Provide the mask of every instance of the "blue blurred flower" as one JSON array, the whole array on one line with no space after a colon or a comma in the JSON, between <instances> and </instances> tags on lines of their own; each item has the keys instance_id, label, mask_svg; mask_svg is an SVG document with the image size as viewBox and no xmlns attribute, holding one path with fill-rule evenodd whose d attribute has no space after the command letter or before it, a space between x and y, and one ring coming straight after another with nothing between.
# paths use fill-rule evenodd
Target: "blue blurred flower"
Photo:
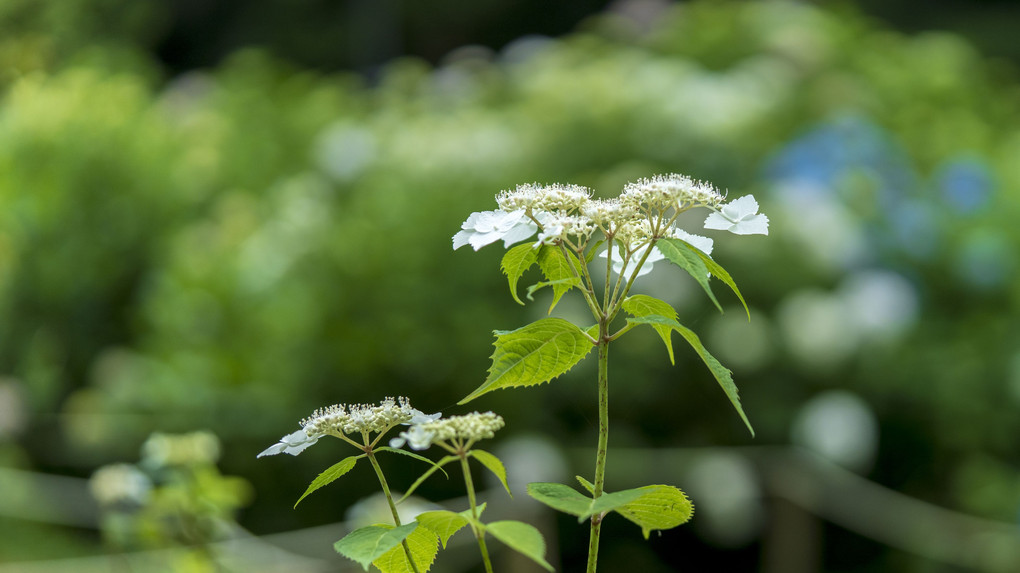
<instances>
[{"instance_id":1,"label":"blue blurred flower","mask_svg":"<svg viewBox=\"0 0 1020 573\"><path fill-rule=\"evenodd\" d=\"M945 200L954 208L965 213L972 213L978 211L988 203L993 189L993 177L990 169L986 163L978 157L957 157L943 163L936 174L936 184Z\"/></svg>"}]
</instances>

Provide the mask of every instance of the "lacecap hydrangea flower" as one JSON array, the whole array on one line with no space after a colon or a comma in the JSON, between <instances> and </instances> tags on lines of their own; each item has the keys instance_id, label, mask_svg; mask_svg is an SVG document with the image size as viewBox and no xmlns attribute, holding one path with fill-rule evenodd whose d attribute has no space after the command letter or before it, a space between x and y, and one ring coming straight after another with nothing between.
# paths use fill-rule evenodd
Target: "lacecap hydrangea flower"
<instances>
[{"instance_id":1,"label":"lacecap hydrangea flower","mask_svg":"<svg viewBox=\"0 0 1020 573\"><path fill-rule=\"evenodd\" d=\"M668 174L641 179L626 185L618 198L593 199L591 190L577 185L554 184L550 185L526 184L499 193L496 197L499 210L472 213L453 237L453 249L469 244L476 250L502 239L505 248L538 235L534 247L572 241L577 245L584 245L596 230L622 244L627 252L629 261L639 260L655 241L662 238L679 238L710 255L712 239L688 233L674 226L677 214L701 206L712 211L705 221L705 229L726 230L739 235L768 234L768 218L759 212L758 202L749 194L726 204L724 195L711 184L680 174ZM663 258L657 249L650 251L638 276L650 273L654 262ZM615 273L625 272L624 257L615 248L611 254ZM609 256L607 248L600 256Z\"/></svg>"},{"instance_id":2,"label":"lacecap hydrangea flower","mask_svg":"<svg viewBox=\"0 0 1020 573\"><path fill-rule=\"evenodd\" d=\"M362 434L382 433L397 425L407 425L420 424L438 419L442 413L426 414L410 406L408 399L403 397L396 398L388 397L378 405L364 404L345 405L339 404L315 410L310 417L303 419L300 423L301 429L285 436L277 443L260 453L257 457L285 453L297 455L318 441L321 437L329 435L340 437L352 434L360 437Z\"/></svg>"},{"instance_id":3,"label":"lacecap hydrangea flower","mask_svg":"<svg viewBox=\"0 0 1020 573\"><path fill-rule=\"evenodd\" d=\"M490 411L483 413L476 412L460 416L451 416L414 425L406 431L400 433L399 437L391 439L390 447L399 448L407 444L414 450L424 450L437 443L459 442L468 446L478 440L492 438L495 432L504 427L505 423L502 417Z\"/></svg>"}]
</instances>

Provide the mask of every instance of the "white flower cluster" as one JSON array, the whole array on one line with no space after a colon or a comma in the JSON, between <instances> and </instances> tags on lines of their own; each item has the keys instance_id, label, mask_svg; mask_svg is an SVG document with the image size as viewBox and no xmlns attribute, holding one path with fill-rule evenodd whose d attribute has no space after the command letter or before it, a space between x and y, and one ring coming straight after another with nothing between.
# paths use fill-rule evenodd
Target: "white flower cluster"
<instances>
[{"instance_id":1,"label":"white flower cluster","mask_svg":"<svg viewBox=\"0 0 1020 573\"><path fill-rule=\"evenodd\" d=\"M499 210L472 213L453 237L454 250L468 244L476 250L502 239L506 247L538 235L535 247L545 244L554 244L574 238L583 245L596 229L624 244L629 254L637 253L647 243L663 237L681 238L708 253L711 247L710 239L688 234L667 224L676 214L695 207L705 207L712 211L705 221L705 228L729 231L736 234L768 234L768 217L758 213L758 202L750 194L725 204L725 197L712 184L679 174L667 174L628 183L619 197L612 199L593 199L591 191L582 186L557 184L550 185L526 184L499 193L496 198ZM649 254L649 260L662 257L655 251ZM708 240L708 249L701 248Z\"/></svg>"},{"instance_id":2,"label":"white flower cluster","mask_svg":"<svg viewBox=\"0 0 1020 573\"><path fill-rule=\"evenodd\" d=\"M552 212L557 211L571 211L579 209L591 199L592 191L586 187L574 185L555 184L544 186L535 183L531 184L518 185L513 191L508 190L500 192L496 198L497 203L502 211L527 210Z\"/></svg>"},{"instance_id":3,"label":"white flower cluster","mask_svg":"<svg viewBox=\"0 0 1020 573\"><path fill-rule=\"evenodd\" d=\"M708 255L712 253L714 246L714 240L710 238L692 234L678 228L671 228L666 236L683 240ZM648 242L643 248L639 249L625 265L619 249L614 248L612 254L613 272L617 274L625 274L630 263L634 263L642 257L646 251L652 247ZM666 258L658 249L652 249L637 274L638 278L651 272L655 263ZM607 258L608 250L600 253L600 257Z\"/></svg>"},{"instance_id":4,"label":"white flower cluster","mask_svg":"<svg viewBox=\"0 0 1020 573\"><path fill-rule=\"evenodd\" d=\"M280 441L259 454L257 457L282 453L296 455L317 442L319 438L328 435L339 437L346 434L360 435L364 433L384 432L396 425L401 424L407 425L420 424L438 419L441 413L428 415L410 406L408 399L403 397L395 398L387 397L379 405L363 404L344 405L339 404L315 410L310 417L304 419L300 422L302 429L283 437Z\"/></svg>"},{"instance_id":5,"label":"white flower cluster","mask_svg":"<svg viewBox=\"0 0 1020 573\"><path fill-rule=\"evenodd\" d=\"M147 467L179 466L190 465L213 464L218 460L221 452L220 442L216 435L206 431L198 431L184 434L171 434L153 433L142 446L142 464Z\"/></svg>"},{"instance_id":6,"label":"white flower cluster","mask_svg":"<svg viewBox=\"0 0 1020 573\"><path fill-rule=\"evenodd\" d=\"M94 472L87 484L92 495L101 505L110 506L120 504L134 504L141 505L148 499L152 486L152 482L144 473L134 466L129 464L112 464L100 468Z\"/></svg>"},{"instance_id":7,"label":"white flower cluster","mask_svg":"<svg viewBox=\"0 0 1020 573\"><path fill-rule=\"evenodd\" d=\"M495 432L504 427L505 423L502 417L490 411L485 413L474 412L466 415L449 417L414 425L407 432L401 432L399 437L390 440L390 447L401 448L406 442L414 450L424 450L434 443L455 440L472 443L478 440L492 438Z\"/></svg>"},{"instance_id":8,"label":"white flower cluster","mask_svg":"<svg viewBox=\"0 0 1020 573\"><path fill-rule=\"evenodd\" d=\"M586 238L592 234L596 228L595 224L588 218L581 216L558 213L543 213L541 219L543 227L537 238L535 248L543 244L554 244L569 237L581 237Z\"/></svg>"},{"instance_id":9,"label":"white flower cluster","mask_svg":"<svg viewBox=\"0 0 1020 573\"><path fill-rule=\"evenodd\" d=\"M655 209L682 208L696 206L704 206L715 209L724 201L725 197L710 183L696 180L688 176L679 174L669 174L640 179L636 182L626 184L620 198L623 202L638 207L646 206Z\"/></svg>"}]
</instances>

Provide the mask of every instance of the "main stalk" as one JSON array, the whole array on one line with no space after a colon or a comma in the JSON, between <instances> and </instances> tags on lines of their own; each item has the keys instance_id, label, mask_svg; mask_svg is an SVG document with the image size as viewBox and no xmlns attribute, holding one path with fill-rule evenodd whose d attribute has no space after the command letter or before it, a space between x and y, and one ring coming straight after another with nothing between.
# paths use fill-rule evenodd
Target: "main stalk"
<instances>
[{"instance_id":1,"label":"main stalk","mask_svg":"<svg viewBox=\"0 0 1020 573\"><path fill-rule=\"evenodd\" d=\"M607 318L601 318L600 325L598 351L598 393L599 415L599 434L596 461L593 498L599 498L603 493L604 489L606 462L608 447L609 418L608 413L608 347L609 343L608 322ZM604 514L596 514L591 517L591 527L587 567L587 573L595 573L597 566L598 550L601 524Z\"/></svg>"}]
</instances>

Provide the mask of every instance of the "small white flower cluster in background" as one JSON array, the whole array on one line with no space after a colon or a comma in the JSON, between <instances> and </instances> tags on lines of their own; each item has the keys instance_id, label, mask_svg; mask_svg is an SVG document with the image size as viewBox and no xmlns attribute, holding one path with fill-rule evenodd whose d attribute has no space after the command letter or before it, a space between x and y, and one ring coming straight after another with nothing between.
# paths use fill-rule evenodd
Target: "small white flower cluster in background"
<instances>
[{"instance_id":1,"label":"small white flower cluster in background","mask_svg":"<svg viewBox=\"0 0 1020 573\"><path fill-rule=\"evenodd\" d=\"M393 438L390 442L390 447L401 448L406 442L412 449L419 450L426 449L435 443L452 441L470 444L478 440L492 438L495 432L504 427L505 423L502 417L490 411L483 413L476 412L460 416L452 416L414 425L407 431L401 432L399 438Z\"/></svg>"},{"instance_id":2,"label":"small white flower cluster in background","mask_svg":"<svg viewBox=\"0 0 1020 573\"><path fill-rule=\"evenodd\" d=\"M109 506L124 504L142 505L148 499L152 486L152 482L144 473L134 466L129 464L112 464L103 466L96 470L89 480L88 485L92 495L100 505Z\"/></svg>"},{"instance_id":3,"label":"small white flower cluster in background","mask_svg":"<svg viewBox=\"0 0 1020 573\"><path fill-rule=\"evenodd\" d=\"M220 441L216 435L207 431L198 431L182 434L173 434L153 433L142 446L142 465L148 467L180 466L202 464L213 464L219 459L221 451Z\"/></svg>"},{"instance_id":4,"label":"small white flower cluster in background","mask_svg":"<svg viewBox=\"0 0 1020 573\"><path fill-rule=\"evenodd\" d=\"M300 422L302 429L283 437L280 441L259 454L257 457L282 453L296 455L317 442L319 438L328 435L339 437L350 434L358 435L384 432L399 424L409 425L425 423L440 418L440 413L428 415L412 407L407 398L401 397L397 398L387 397L379 405L365 404L357 404L349 405L339 404L315 410L310 417L304 419Z\"/></svg>"},{"instance_id":5,"label":"small white flower cluster in background","mask_svg":"<svg viewBox=\"0 0 1020 573\"><path fill-rule=\"evenodd\" d=\"M497 195L498 210L472 213L453 237L454 250L468 244L476 250L502 239L506 247L539 234L533 247L569 243L582 250L596 230L601 230L605 237L623 245L624 254L613 248L612 259L615 273L625 272L625 261L640 259L655 241L662 238L679 238L710 255L712 247L712 239L691 234L675 227L676 215L693 208L704 207L712 211L703 224L706 229L725 230L739 235L768 234L768 218L759 212L758 202L750 194L725 204L725 196L710 183L679 174L668 174L641 179L626 185L619 197L610 199L593 199L591 190L577 185L554 184L545 186L536 183L520 185ZM663 258L657 250L651 250L638 276L650 272L652 263ZM608 249L601 256L609 256Z\"/></svg>"}]
</instances>

